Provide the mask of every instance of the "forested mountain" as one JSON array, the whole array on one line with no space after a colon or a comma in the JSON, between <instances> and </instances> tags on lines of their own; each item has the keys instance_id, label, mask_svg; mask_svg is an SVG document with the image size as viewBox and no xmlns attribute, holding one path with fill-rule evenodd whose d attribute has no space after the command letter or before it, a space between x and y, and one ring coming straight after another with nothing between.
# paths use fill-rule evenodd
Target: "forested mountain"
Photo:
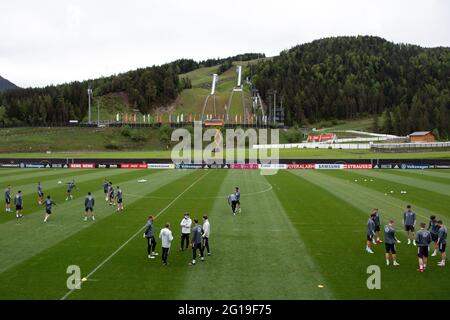
<instances>
[{"instance_id":1,"label":"forested mountain","mask_svg":"<svg viewBox=\"0 0 450 320\"><path fill-rule=\"evenodd\" d=\"M18 88L17 86L8 80L0 76L0 92L4 91Z\"/></svg>"},{"instance_id":2,"label":"forested mountain","mask_svg":"<svg viewBox=\"0 0 450 320\"><path fill-rule=\"evenodd\" d=\"M270 90L277 90L277 101L285 107L286 123L303 125L329 119L349 119L372 116L375 130L402 135L418 130L434 130L439 137L444 139L450 137L450 48L427 48L406 44L395 44L378 37L360 36L321 39L283 51L279 56L252 63L252 82L267 102L271 99ZM264 57L263 54L249 53L226 58L210 59L198 62L190 59L182 59L163 65L139 69L121 74L88 81L71 83L43 88L10 90L0 94L0 124L42 124L65 123L70 119L83 119L87 112L87 90L90 85L94 90L94 97L120 92L126 94L132 108L138 109L145 114L157 107L171 105L182 90L191 87L190 79L185 78L179 79L179 75L204 67L218 66L217 73L226 72L232 65L232 61L246 61Z\"/></svg>"},{"instance_id":3,"label":"forested mountain","mask_svg":"<svg viewBox=\"0 0 450 320\"><path fill-rule=\"evenodd\" d=\"M433 130L443 138L449 137L450 130L450 48L422 48L418 46L405 44L395 44L378 37L360 36L356 37L344 37L328 38L297 46L283 52L278 57L260 62L253 67L253 82L267 100L271 89L277 90L277 95L282 99L286 112L287 124L303 124L324 119L347 119L370 115L374 116L374 127L389 133L407 134L415 130Z\"/></svg>"},{"instance_id":4,"label":"forested mountain","mask_svg":"<svg viewBox=\"0 0 450 320\"><path fill-rule=\"evenodd\" d=\"M144 114L151 112L154 108L171 104L178 96L180 91L191 86L189 79L179 79L179 75L189 72L204 66L218 65L230 60L251 60L265 55L251 53L222 59L211 59L199 62L189 59L181 59L167 64L139 69L116 75L87 81L70 83L42 88L33 88L10 90L0 94L0 124L10 125L65 124L71 119L82 120L88 112L88 100L87 91L89 87L93 88L94 97L121 92L126 93L131 106Z\"/></svg>"}]
</instances>

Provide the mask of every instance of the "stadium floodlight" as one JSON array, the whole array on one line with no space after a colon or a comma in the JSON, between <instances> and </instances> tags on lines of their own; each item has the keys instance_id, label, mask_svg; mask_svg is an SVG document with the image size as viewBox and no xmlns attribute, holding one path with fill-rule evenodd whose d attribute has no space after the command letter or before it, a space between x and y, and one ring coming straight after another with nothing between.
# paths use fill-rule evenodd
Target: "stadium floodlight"
<instances>
[{"instance_id":1,"label":"stadium floodlight","mask_svg":"<svg viewBox=\"0 0 450 320\"><path fill-rule=\"evenodd\" d=\"M93 92L91 88L89 87L87 91L88 95L88 123L91 124L91 100Z\"/></svg>"}]
</instances>

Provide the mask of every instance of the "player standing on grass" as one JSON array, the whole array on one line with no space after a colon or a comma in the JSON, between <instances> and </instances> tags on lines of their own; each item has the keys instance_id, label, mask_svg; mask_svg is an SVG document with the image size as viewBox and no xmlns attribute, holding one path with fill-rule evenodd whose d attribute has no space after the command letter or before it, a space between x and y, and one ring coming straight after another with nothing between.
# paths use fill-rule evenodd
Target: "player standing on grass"
<instances>
[{"instance_id":1,"label":"player standing on grass","mask_svg":"<svg viewBox=\"0 0 450 320\"><path fill-rule=\"evenodd\" d=\"M203 230L202 226L198 224L198 219L194 217L194 222L195 224L192 231L192 241L193 259L190 265L194 265L196 264L197 250L201 251L200 252L200 257L201 261L204 261L204 256L203 252L202 239Z\"/></svg>"},{"instance_id":2,"label":"player standing on grass","mask_svg":"<svg viewBox=\"0 0 450 320\"><path fill-rule=\"evenodd\" d=\"M386 265L389 266L390 264L390 254L392 255L393 265L394 266L399 266L399 263L397 262L396 251L395 243L402 243L397 239L395 235L395 230L393 226L395 221L391 220L390 220L388 226L387 224L384 228L384 236L386 251Z\"/></svg>"},{"instance_id":3,"label":"player standing on grass","mask_svg":"<svg viewBox=\"0 0 450 320\"><path fill-rule=\"evenodd\" d=\"M186 212L180 224L182 228L181 233L181 251L184 251L184 243L186 242L186 246L185 248L188 249L189 245L189 241L191 230L192 221L190 217L188 212Z\"/></svg>"},{"instance_id":4,"label":"player standing on grass","mask_svg":"<svg viewBox=\"0 0 450 320\"><path fill-rule=\"evenodd\" d=\"M120 187L118 185L117 188L117 192L116 196L117 200L117 211L123 211L123 193Z\"/></svg>"},{"instance_id":5,"label":"player standing on grass","mask_svg":"<svg viewBox=\"0 0 450 320\"><path fill-rule=\"evenodd\" d=\"M235 187L236 204L236 210L240 213L241 213L240 198L240 194L241 196L239 189L239 187Z\"/></svg>"},{"instance_id":6,"label":"player standing on grass","mask_svg":"<svg viewBox=\"0 0 450 320\"><path fill-rule=\"evenodd\" d=\"M23 217L22 213L21 213L23 209L23 199L21 190L19 190L15 197L15 200L14 200L16 208L16 218L18 219Z\"/></svg>"},{"instance_id":7,"label":"player standing on grass","mask_svg":"<svg viewBox=\"0 0 450 320\"><path fill-rule=\"evenodd\" d=\"M418 251L419 269L416 270L419 272L423 272L426 270L429 251L429 245L431 242L431 235L429 231L424 228L426 228L426 224L424 223L420 223L421 229L417 232L416 237L415 239L418 247Z\"/></svg>"},{"instance_id":8,"label":"player standing on grass","mask_svg":"<svg viewBox=\"0 0 450 320\"><path fill-rule=\"evenodd\" d=\"M116 203L115 205L114 188L112 182L109 182L108 188L108 192L109 204L110 206L114 205L115 207Z\"/></svg>"},{"instance_id":9,"label":"player standing on grass","mask_svg":"<svg viewBox=\"0 0 450 320\"><path fill-rule=\"evenodd\" d=\"M44 204L46 208L46 212L44 220L44 222L45 224L52 213L52 206L57 204L51 199L50 195L48 195L46 200L45 200Z\"/></svg>"},{"instance_id":10,"label":"player standing on grass","mask_svg":"<svg viewBox=\"0 0 450 320\"><path fill-rule=\"evenodd\" d=\"M69 200L73 199L72 191L73 191L76 186L75 184L75 180L74 179L68 183L67 194L66 201Z\"/></svg>"},{"instance_id":11,"label":"player standing on grass","mask_svg":"<svg viewBox=\"0 0 450 320\"><path fill-rule=\"evenodd\" d=\"M157 243L154 237L154 231L153 222L154 218L151 214L148 218L147 224L146 224L144 233L143 237L147 239L147 247L148 257L149 259L153 259L158 255L155 251L155 250Z\"/></svg>"},{"instance_id":12,"label":"player standing on grass","mask_svg":"<svg viewBox=\"0 0 450 320\"><path fill-rule=\"evenodd\" d=\"M38 182L37 190L38 198L38 204L41 205L42 205L43 201L44 194L42 186L40 182Z\"/></svg>"},{"instance_id":13,"label":"player standing on grass","mask_svg":"<svg viewBox=\"0 0 450 320\"><path fill-rule=\"evenodd\" d=\"M88 192L87 196L85 198L85 203L84 201L85 208L84 217L84 221L87 221L88 219L88 213L90 213L93 221L95 221L95 218L93 210L95 202L94 198L91 193L92 192Z\"/></svg>"},{"instance_id":14,"label":"player standing on grass","mask_svg":"<svg viewBox=\"0 0 450 320\"><path fill-rule=\"evenodd\" d=\"M229 195L228 200L229 205L231 205L233 215L236 215L236 206L237 202L236 199L236 195L237 194L233 193Z\"/></svg>"},{"instance_id":15,"label":"player standing on grass","mask_svg":"<svg viewBox=\"0 0 450 320\"><path fill-rule=\"evenodd\" d=\"M5 212L7 213L11 212L11 187L9 184L5 190Z\"/></svg>"},{"instance_id":16,"label":"player standing on grass","mask_svg":"<svg viewBox=\"0 0 450 320\"><path fill-rule=\"evenodd\" d=\"M407 209L404 213L403 218L403 222L405 229L407 233L408 240L407 245L411 244L411 240L413 240L413 245L416 246L416 240L414 236L415 227L416 221L416 216L415 212L412 211L411 206L412 205L407 205Z\"/></svg>"},{"instance_id":17,"label":"player standing on grass","mask_svg":"<svg viewBox=\"0 0 450 320\"><path fill-rule=\"evenodd\" d=\"M163 265L167 265L167 262L170 249L173 238L172 232L171 232L169 223L165 223L165 228L161 229L159 237L161 239L162 243L162 259Z\"/></svg>"},{"instance_id":18,"label":"player standing on grass","mask_svg":"<svg viewBox=\"0 0 450 320\"><path fill-rule=\"evenodd\" d=\"M108 201L108 194L109 184L106 178L105 176L103 184L103 189L105 197L105 201Z\"/></svg>"},{"instance_id":19,"label":"player standing on grass","mask_svg":"<svg viewBox=\"0 0 450 320\"><path fill-rule=\"evenodd\" d=\"M378 244L383 242L380 238L381 221L380 220L379 210L378 208L374 208L372 211L373 214L375 214L374 219L373 218L375 225L375 237L376 235L375 243Z\"/></svg>"},{"instance_id":20,"label":"player standing on grass","mask_svg":"<svg viewBox=\"0 0 450 320\"><path fill-rule=\"evenodd\" d=\"M211 256L209 244L210 230L210 225L208 217L205 214L203 217L203 236L202 234L203 240L203 247L206 248L208 257L210 254Z\"/></svg>"},{"instance_id":21,"label":"player standing on grass","mask_svg":"<svg viewBox=\"0 0 450 320\"><path fill-rule=\"evenodd\" d=\"M440 228L438 224L438 222L435 216L433 215L429 217L431 218L430 219L428 227L428 231L430 231L432 240L435 244L435 247L433 253L430 255L433 257L437 255L437 253L438 245L437 247L438 233Z\"/></svg>"},{"instance_id":22,"label":"player standing on grass","mask_svg":"<svg viewBox=\"0 0 450 320\"><path fill-rule=\"evenodd\" d=\"M368 221L367 226L367 238L366 251L371 254L373 254L374 253L371 248L373 242L373 238L375 233L375 226L374 217L375 217L374 213L372 213Z\"/></svg>"},{"instance_id":23,"label":"player standing on grass","mask_svg":"<svg viewBox=\"0 0 450 320\"><path fill-rule=\"evenodd\" d=\"M440 228L438 234L438 238L437 245L441 254L441 260L438 264L438 266L443 267L445 266L446 260L446 242L448 233L448 229L444 226L442 221L440 220L439 219L438 224Z\"/></svg>"}]
</instances>

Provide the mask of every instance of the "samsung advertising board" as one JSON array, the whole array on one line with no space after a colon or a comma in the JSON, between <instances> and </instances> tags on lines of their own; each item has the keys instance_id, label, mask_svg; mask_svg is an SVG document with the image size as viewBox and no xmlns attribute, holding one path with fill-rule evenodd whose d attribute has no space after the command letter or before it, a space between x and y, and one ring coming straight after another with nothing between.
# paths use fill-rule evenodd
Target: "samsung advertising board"
<instances>
[{"instance_id":1,"label":"samsung advertising board","mask_svg":"<svg viewBox=\"0 0 450 320\"><path fill-rule=\"evenodd\" d=\"M315 164L315 169L320 170L337 170L344 169L344 164Z\"/></svg>"}]
</instances>

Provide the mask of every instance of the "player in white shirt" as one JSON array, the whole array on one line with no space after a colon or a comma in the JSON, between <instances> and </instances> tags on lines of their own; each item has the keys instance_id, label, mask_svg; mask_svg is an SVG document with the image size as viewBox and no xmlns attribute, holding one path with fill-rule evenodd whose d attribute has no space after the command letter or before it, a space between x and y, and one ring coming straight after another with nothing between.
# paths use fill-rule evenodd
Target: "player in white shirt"
<instances>
[{"instance_id":1,"label":"player in white shirt","mask_svg":"<svg viewBox=\"0 0 450 320\"><path fill-rule=\"evenodd\" d=\"M203 247L206 248L208 257L210 254L211 256L209 244L210 230L210 224L207 216L205 214L203 217L203 232L202 236L203 240Z\"/></svg>"},{"instance_id":2,"label":"player in white shirt","mask_svg":"<svg viewBox=\"0 0 450 320\"><path fill-rule=\"evenodd\" d=\"M171 245L172 239L173 241L173 236L171 230L169 229L171 224L167 223L166 222L165 227L166 228L161 229L159 236L161 240L162 244L162 259L163 265L167 265L167 261Z\"/></svg>"},{"instance_id":3,"label":"player in white shirt","mask_svg":"<svg viewBox=\"0 0 450 320\"><path fill-rule=\"evenodd\" d=\"M186 212L180 224L181 228L181 247L180 251L184 251L185 247L187 250L189 247L191 229L192 221L190 217L188 212ZM184 245L185 241L186 243L184 247Z\"/></svg>"}]
</instances>

